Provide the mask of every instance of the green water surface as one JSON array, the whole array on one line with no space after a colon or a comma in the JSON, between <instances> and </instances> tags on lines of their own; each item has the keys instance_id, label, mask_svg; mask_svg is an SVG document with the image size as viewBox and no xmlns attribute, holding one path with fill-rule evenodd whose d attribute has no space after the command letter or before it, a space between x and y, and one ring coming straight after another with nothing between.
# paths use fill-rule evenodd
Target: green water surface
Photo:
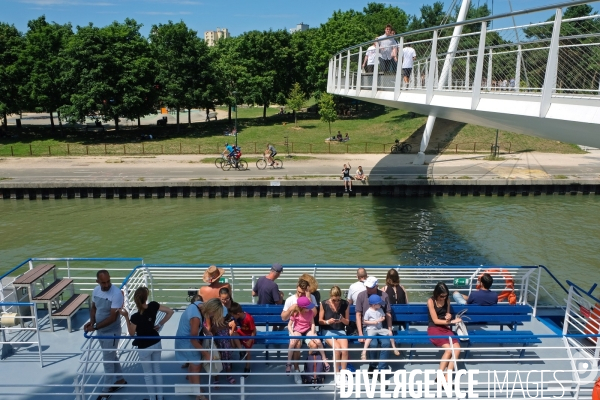
<instances>
[{"instance_id":1,"label":"green water surface","mask_svg":"<svg viewBox=\"0 0 600 400\"><path fill-rule=\"evenodd\" d=\"M90 199L21 201L7 200L0 202L0 273L5 272L29 257L143 257L146 263L272 263L394 265L546 265L564 282L567 278L586 287L600 280L600 223L600 198L592 196L444 198L290 198L172 199L118 200Z\"/></svg>"}]
</instances>

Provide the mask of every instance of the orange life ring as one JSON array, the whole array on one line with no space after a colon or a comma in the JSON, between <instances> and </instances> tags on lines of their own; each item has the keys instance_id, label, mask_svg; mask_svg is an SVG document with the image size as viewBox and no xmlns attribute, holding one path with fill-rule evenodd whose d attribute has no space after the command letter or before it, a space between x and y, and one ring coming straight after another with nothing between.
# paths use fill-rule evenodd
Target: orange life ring
<instances>
[{"instance_id":1,"label":"orange life ring","mask_svg":"<svg viewBox=\"0 0 600 400\"><path fill-rule=\"evenodd\" d=\"M591 334L596 334L600 333L600 303L596 303L592 309L589 317L584 328L584 333ZM597 337L589 337L588 339L594 343L597 343L598 339Z\"/></svg>"},{"instance_id":2,"label":"orange life ring","mask_svg":"<svg viewBox=\"0 0 600 400\"><path fill-rule=\"evenodd\" d=\"M499 293L498 298L498 302L506 301L508 300L510 304L516 304L516 297L514 294L514 281L513 277L507 270L501 269L488 269L481 274L478 278L476 289L480 289L481 285L480 281L483 274L486 273L490 274L493 278L494 275L497 276L499 275L503 277L505 281L505 289Z\"/></svg>"},{"instance_id":3,"label":"orange life ring","mask_svg":"<svg viewBox=\"0 0 600 400\"><path fill-rule=\"evenodd\" d=\"M592 391L592 400L600 400L600 377L596 382Z\"/></svg>"}]
</instances>

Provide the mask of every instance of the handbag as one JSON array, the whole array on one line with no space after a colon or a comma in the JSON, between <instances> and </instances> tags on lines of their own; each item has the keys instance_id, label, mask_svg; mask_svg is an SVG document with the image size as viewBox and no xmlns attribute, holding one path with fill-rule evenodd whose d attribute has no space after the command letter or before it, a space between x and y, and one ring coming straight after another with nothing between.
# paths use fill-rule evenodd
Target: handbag
<instances>
[{"instance_id":1,"label":"handbag","mask_svg":"<svg viewBox=\"0 0 600 400\"><path fill-rule=\"evenodd\" d=\"M220 354L217 348L215 348L214 343L211 347L211 341L205 339L203 347L208 348L210 345L210 351L212 362L208 361L203 361L203 367L205 371L209 374L218 374L223 370L223 366L221 360Z\"/></svg>"},{"instance_id":2,"label":"handbag","mask_svg":"<svg viewBox=\"0 0 600 400\"><path fill-rule=\"evenodd\" d=\"M462 342L463 341L468 341L469 339L468 331L464 322L463 321L456 323L456 334ZM469 319L470 318L466 316L462 316L466 313L466 309L456 315L457 318L465 319L465 318Z\"/></svg>"}]
</instances>

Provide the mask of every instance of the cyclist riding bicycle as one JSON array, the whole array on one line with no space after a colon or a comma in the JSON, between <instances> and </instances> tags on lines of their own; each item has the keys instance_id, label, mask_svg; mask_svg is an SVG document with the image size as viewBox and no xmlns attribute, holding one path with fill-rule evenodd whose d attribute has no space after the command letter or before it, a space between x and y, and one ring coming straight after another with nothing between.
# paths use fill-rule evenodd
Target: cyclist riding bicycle
<instances>
[{"instance_id":1,"label":"cyclist riding bicycle","mask_svg":"<svg viewBox=\"0 0 600 400\"><path fill-rule=\"evenodd\" d=\"M272 166L274 162L274 158L277 153L276 149L275 148L272 144L268 143L265 151L265 155L267 156L269 166Z\"/></svg>"},{"instance_id":2,"label":"cyclist riding bicycle","mask_svg":"<svg viewBox=\"0 0 600 400\"><path fill-rule=\"evenodd\" d=\"M225 144L225 149L222 154L226 156L227 158L228 159L232 159L230 158L234 155L235 147L236 146L233 146L228 143Z\"/></svg>"}]
</instances>

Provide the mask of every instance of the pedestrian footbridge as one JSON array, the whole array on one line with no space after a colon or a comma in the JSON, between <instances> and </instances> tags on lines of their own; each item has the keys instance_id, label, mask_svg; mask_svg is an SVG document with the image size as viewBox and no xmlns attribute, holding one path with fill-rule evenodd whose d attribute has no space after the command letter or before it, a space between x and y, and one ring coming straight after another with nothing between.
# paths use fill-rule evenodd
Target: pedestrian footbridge
<instances>
[{"instance_id":1,"label":"pedestrian footbridge","mask_svg":"<svg viewBox=\"0 0 600 400\"><path fill-rule=\"evenodd\" d=\"M589 146L600 147L600 14L581 12L586 4L591 8L598 8L599 2L577 1L464 21L469 1L464 0L456 23L405 33L376 41L352 46L337 53L330 59L327 92L334 94L410 111L429 116L420 150L421 156L426 149L436 117ZM412 63L404 57L406 47L412 47L416 52L408 78L405 68ZM516 19L541 22L517 25ZM370 66L367 51L374 52Z\"/></svg>"}]
</instances>

